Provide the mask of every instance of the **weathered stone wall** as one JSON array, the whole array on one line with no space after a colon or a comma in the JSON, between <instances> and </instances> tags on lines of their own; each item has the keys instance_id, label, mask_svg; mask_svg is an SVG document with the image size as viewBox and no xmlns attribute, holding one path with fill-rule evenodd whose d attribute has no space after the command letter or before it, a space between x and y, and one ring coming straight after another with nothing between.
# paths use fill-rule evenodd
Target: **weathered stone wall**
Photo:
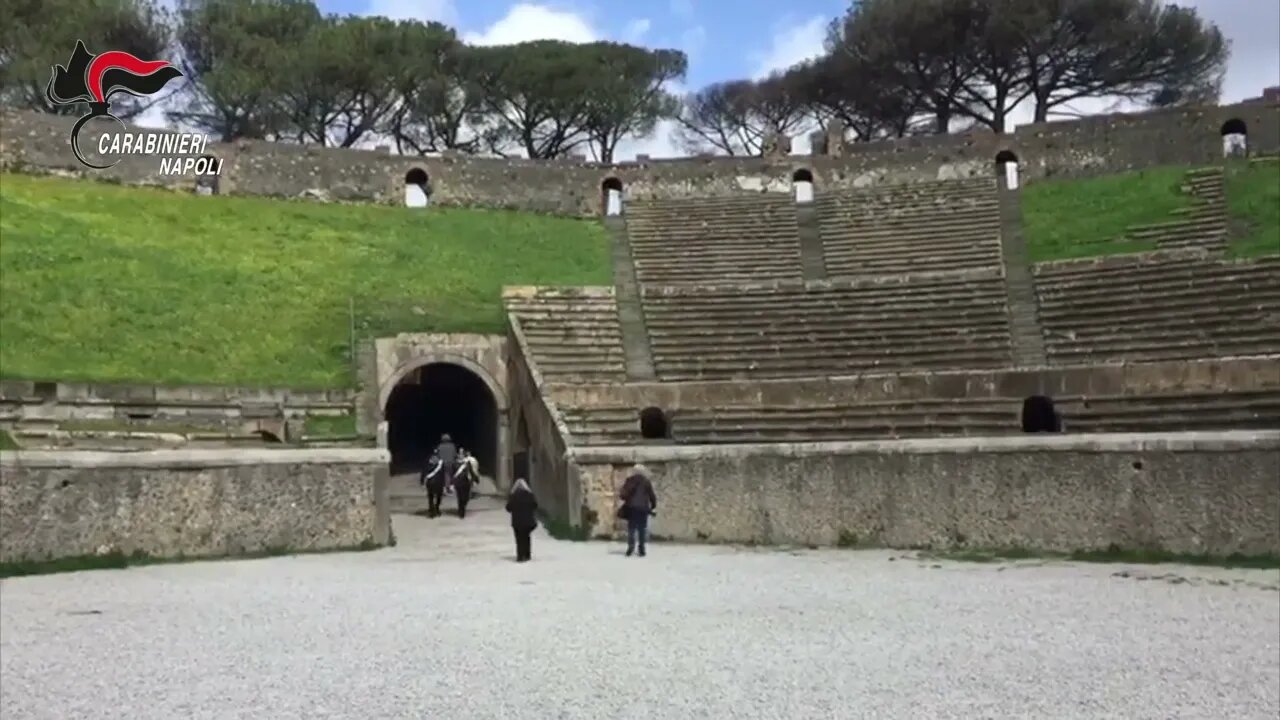
<instances>
[{"instance_id":1,"label":"weathered stone wall","mask_svg":"<svg viewBox=\"0 0 1280 720\"><path fill-rule=\"evenodd\" d=\"M33 561L118 552L164 557L231 556L262 551L335 549L388 544L390 531L387 492L387 454L380 450L164 450L130 453L71 451L21 451L0 453L0 562Z\"/></svg>"},{"instance_id":2,"label":"weathered stone wall","mask_svg":"<svg viewBox=\"0 0 1280 720\"><path fill-rule=\"evenodd\" d=\"M510 419L513 452L527 453L528 481L538 499L542 511L559 521L577 525L585 521L594 522L594 518L584 516L585 505L577 477L577 469L567 458L568 429L555 406L541 390L546 384L536 369L526 361L527 346L518 320L512 318L508 347L511 351L508 361L508 385L511 394Z\"/></svg>"},{"instance_id":3,"label":"weathered stone wall","mask_svg":"<svg viewBox=\"0 0 1280 720\"><path fill-rule=\"evenodd\" d=\"M353 392L349 390L300 390L279 388L189 385L175 386L137 384L6 380L0 382L0 422L23 422L77 420L115 420L135 422L144 425L148 420L222 429L243 429L250 425L276 434L279 439L285 439L283 424L288 419L316 415L344 415L353 412Z\"/></svg>"},{"instance_id":4,"label":"weathered stone wall","mask_svg":"<svg viewBox=\"0 0 1280 720\"><path fill-rule=\"evenodd\" d=\"M658 407L664 410L762 405L800 407L840 400L859 402L946 398L1007 398L1019 404L1026 396L1078 397L1265 390L1280 388L1280 357L1256 357L1104 365L926 372L877 373L825 378L706 382L547 385L546 393L559 407Z\"/></svg>"},{"instance_id":5,"label":"weathered stone wall","mask_svg":"<svg viewBox=\"0 0 1280 720\"><path fill-rule=\"evenodd\" d=\"M402 203L404 176L413 167L427 172L433 204L507 208L572 215L595 215L603 212L601 184L606 177L618 177L629 200L790 191L792 171L804 167L812 172L817 191L877 184L954 179L994 174L996 154L1007 149L1019 156L1023 179L1110 173L1168 163L1212 163L1222 158L1221 128L1228 119L1241 119L1248 125L1250 152L1280 152L1280 106L1273 97L1228 106L1091 117L1076 121L1027 125L1005 135L981 132L845 145L839 155L790 156L766 158L708 157L602 164L571 160L541 161L462 157L403 157L377 151L322 148L256 141L209 145L206 153L223 160L219 192L284 197L318 194L337 200ZM132 184L150 184L192 189L194 177L159 177L159 159L134 155L109 170L91 171L79 165L70 152L68 136L75 118L10 112L3 115L4 132L0 139L0 168L77 174ZM82 145L97 145L96 134L86 130Z\"/></svg>"},{"instance_id":6,"label":"weathered stone wall","mask_svg":"<svg viewBox=\"0 0 1280 720\"><path fill-rule=\"evenodd\" d=\"M851 543L899 548L1023 548L1042 551L1141 549L1214 556L1280 553L1280 432L1207 433L1023 437L698 447L585 448L572 451L589 503L603 519L592 530L597 536L613 534L613 498L632 462L643 462L652 470L659 501L660 534L679 540L828 545Z\"/></svg>"}]
</instances>

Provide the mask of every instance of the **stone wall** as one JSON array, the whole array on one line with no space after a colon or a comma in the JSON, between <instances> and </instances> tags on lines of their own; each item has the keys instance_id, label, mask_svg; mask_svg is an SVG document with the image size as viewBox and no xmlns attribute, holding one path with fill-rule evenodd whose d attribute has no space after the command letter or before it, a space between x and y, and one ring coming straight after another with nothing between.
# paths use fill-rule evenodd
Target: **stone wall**
<instances>
[{"instance_id":1,"label":"stone wall","mask_svg":"<svg viewBox=\"0 0 1280 720\"><path fill-rule=\"evenodd\" d=\"M264 551L308 551L388 544L390 533L387 493L387 454L380 450L164 450L130 453L71 451L0 451L0 562L35 561L117 552L141 552L154 557L231 556Z\"/></svg>"},{"instance_id":2,"label":"stone wall","mask_svg":"<svg viewBox=\"0 0 1280 720\"><path fill-rule=\"evenodd\" d=\"M521 352L512 352L508 362L508 386L511 394L510 419L513 453L525 453L528 469L526 478L538 499L541 510L552 518L575 525L595 523L595 518L588 515L577 477L577 469L568 459L568 429L554 404L548 400L543 390L546 384L536 368L527 363L527 346L519 321L512 318L508 347Z\"/></svg>"},{"instance_id":3,"label":"stone wall","mask_svg":"<svg viewBox=\"0 0 1280 720\"><path fill-rule=\"evenodd\" d=\"M228 430L264 430L285 441L285 421L315 415L344 415L353 412L354 398L351 390L301 390L278 388L188 385L176 386L138 384L5 380L0 382L0 422L52 422L68 420L117 420L142 425L154 421Z\"/></svg>"},{"instance_id":4,"label":"stone wall","mask_svg":"<svg viewBox=\"0 0 1280 720\"><path fill-rule=\"evenodd\" d=\"M1280 152L1280 106L1274 97L1229 106L1170 110L1028 125L1002 136L987 132L906 138L892 141L845 144L839 155L788 156L779 158L707 157L601 164L575 160L545 161L447 156L412 158L376 151L310 147L261 141L210 144L206 152L222 161L219 192L280 197L319 196L340 200L403 203L404 174L417 167L427 172L433 204L494 207L573 215L596 215L603 212L601 184L606 177L618 177L629 200L790 191L792 172L801 167L811 170L817 190L992 175L997 153L1012 150L1020 160L1023 180L1111 173L1169 163L1212 163L1222 158L1221 126L1230 118L1247 123L1251 152ZM131 156L109 170L91 171L79 165L70 152L68 136L75 118L12 112L3 114L4 133L0 141L0 168L90 176L130 184L151 184L192 190L194 177L159 177L159 158ZM96 137L87 127L82 145L97 147Z\"/></svg>"},{"instance_id":5,"label":"stone wall","mask_svg":"<svg viewBox=\"0 0 1280 720\"><path fill-rule=\"evenodd\" d=\"M1018 548L1055 552L1117 548L1217 556L1235 554L1280 554L1280 432L1206 433L1023 437L698 447L585 448L571 452L589 503L604 520L591 529L599 537L613 534L612 499L632 462L644 462L653 473L660 506L654 530L675 540L774 544L865 545L904 548Z\"/></svg>"},{"instance_id":6,"label":"stone wall","mask_svg":"<svg viewBox=\"0 0 1280 720\"><path fill-rule=\"evenodd\" d=\"M1280 389L1280 356L1080 366L928 372L879 373L824 378L705 382L549 385L545 389L553 402L562 407L657 407L669 412L687 408L767 405L800 407L838 400L861 402L946 398L1008 398L1018 403L1027 396L1076 397L1257 390Z\"/></svg>"}]
</instances>

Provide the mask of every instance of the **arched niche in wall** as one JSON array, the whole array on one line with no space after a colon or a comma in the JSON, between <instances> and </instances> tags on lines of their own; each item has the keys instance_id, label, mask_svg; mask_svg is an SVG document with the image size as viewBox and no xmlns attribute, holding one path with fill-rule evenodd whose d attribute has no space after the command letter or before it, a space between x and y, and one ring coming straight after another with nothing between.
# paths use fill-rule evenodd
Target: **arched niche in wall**
<instances>
[{"instance_id":1,"label":"arched niche in wall","mask_svg":"<svg viewBox=\"0 0 1280 720\"><path fill-rule=\"evenodd\" d=\"M1248 131L1247 124L1242 119L1232 118L1225 122L1221 128L1221 132L1224 157L1244 157L1248 155Z\"/></svg>"},{"instance_id":2,"label":"arched niche in wall","mask_svg":"<svg viewBox=\"0 0 1280 720\"><path fill-rule=\"evenodd\" d=\"M666 439L670 437L670 424L667 415L660 407L647 407L639 412L639 422L641 437L648 440Z\"/></svg>"},{"instance_id":3,"label":"arched niche in wall","mask_svg":"<svg viewBox=\"0 0 1280 720\"><path fill-rule=\"evenodd\" d=\"M801 204L813 202L814 196L814 178L812 172L804 167L793 171L792 180L795 203Z\"/></svg>"},{"instance_id":4,"label":"arched niche in wall","mask_svg":"<svg viewBox=\"0 0 1280 720\"><path fill-rule=\"evenodd\" d=\"M199 195L215 195L219 193L219 176L221 168L221 161L213 155L205 155L197 160L194 168L196 175L194 192Z\"/></svg>"},{"instance_id":5,"label":"arched niche in wall","mask_svg":"<svg viewBox=\"0 0 1280 720\"><path fill-rule=\"evenodd\" d=\"M623 214L623 196L624 186L619 178L611 176L603 180L601 184L601 202L604 215L609 216L617 216Z\"/></svg>"},{"instance_id":6,"label":"arched niche in wall","mask_svg":"<svg viewBox=\"0 0 1280 720\"><path fill-rule=\"evenodd\" d=\"M407 207L427 207L429 203L429 176L424 169L416 167L409 170L404 177L404 202Z\"/></svg>"},{"instance_id":7,"label":"arched niche in wall","mask_svg":"<svg viewBox=\"0 0 1280 720\"><path fill-rule=\"evenodd\" d=\"M1062 432L1061 418L1052 399L1048 396L1034 395L1024 399L1020 418L1021 428L1024 433L1057 433Z\"/></svg>"},{"instance_id":8,"label":"arched niche in wall","mask_svg":"<svg viewBox=\"0 0 1280 720\"><path fill-rule=\"evenodd\" d=\"M1009 150L1002 150L995 156L995 165L997 178L1002 178L1004 186L1011 190L1019 188L1019 158L1015 153Z\"/></svg>"}]
</instances>

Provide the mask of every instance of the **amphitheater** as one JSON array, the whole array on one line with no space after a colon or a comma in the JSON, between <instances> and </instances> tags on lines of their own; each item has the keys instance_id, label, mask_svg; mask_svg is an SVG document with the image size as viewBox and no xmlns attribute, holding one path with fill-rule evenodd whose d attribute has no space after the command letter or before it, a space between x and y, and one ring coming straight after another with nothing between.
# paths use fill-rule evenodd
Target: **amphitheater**
<instances>
[{"instance_id":1,"label":"amphitheater","mask_svg":"<svg viewBox=\"0 0 1280 720\"><path fill-rule=\"evenodd\" d=\"M1225 175L1232 167L1280 168L1280 88L1243 103L1024 126L1016 131L845 145L834 131L820 154L588 163L401 156L245 142L210 146L223 174L177 190L349 202L498 208L597 218L609 236L613 282L605 286L507 286L501 295L508 333L396 333L360 345L355 388L324 390L7 379L0 383L0 420L21 447L0 453L0 563L18 566L131 555L153 559L287 554L264 559L142 567L3 580L0 704L4 718L284 717L1019 717L1276 717L1280 704L1280 360L1280 252L1233 257ZM1186 206L1161 222L1134 226L1077 259L1036 261L1024 237L1024 191L1042 181L1094 177L1183 164ZM414 472L428 437L448 428L480 457L488 494L501 496L516 477L529 478L545 516L531 565L514 567L501 503L484 497L472 520L425 521ZM0 158L7 172L81 176L64 144L69 119L7 114ZM641 565L617 557L617 540L616 491L635 462L651 468L660 498L652 556ZM1025 432L1022 410L1030 397L1050 398L1063 420L1059 432ZM126 185L175 185L140 158L97 177ZM306 420L353 416L353 438L307 443ZM127 422L130 432L67 430L69 420ZM1247 134L1247 156L1224 159L1223 135ZM1089 557L1175 559L1174 565L1083 563ZM176 419L201 432L165 432Z\"/></svg>"}]
</instances>

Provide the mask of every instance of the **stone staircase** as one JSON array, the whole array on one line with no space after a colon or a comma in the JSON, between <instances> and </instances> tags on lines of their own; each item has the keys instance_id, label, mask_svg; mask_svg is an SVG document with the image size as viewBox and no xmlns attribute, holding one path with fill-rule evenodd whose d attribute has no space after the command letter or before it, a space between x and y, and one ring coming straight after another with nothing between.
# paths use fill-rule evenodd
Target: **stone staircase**
<instances>
[{"instance_id":1,"label":"stone staircase","mask_svg":"<svg viewBox=\"0 0 1280 720\"><path fill-rule=\"evenodd\" d=\"M1102 362L1223 357L1280 353L1280 256L1244 261L1222 260L1194 250L1039 264L1034 271L1047 352L1052 362L1073 364Z\"/></svg>"},{"instance_id":2,"label":"stone staircase","mask_svg":"<svg viewBox=\"0 0 1280 720\"><path fill-rule=\"evenodd\" d=\"M1000 213L996 181L991 178L877 187L873 189L822 193L815 200L828 277L988 268L1000 265Z\"/></svg>"},{"instance_id":3,"label":"stone staircase","mask_svg":"<svg viewBox=\"0 0 1280 720\"><path fill-rule=\"evenodd\" d=\"M634 262L636 279L639 283L657 285L722 283L802 279L802 263L796 208L792 197L781 192L713 198L698 198L635 202L626 209L626 229Z\"/></svg>"},{"instance_id":4,"label":"stone staircase","mask_svg":"<svg viewBox=\"0 0 1280 720\"><path fill-rule=\"evenodd\" d=\"M554 382L580 382L625 381L627 376L626 358L614 288L567 288L522 287L505 289L503 302L509 316L518 322L528 345L529 358L546 380Z\"/></svg>"},{"instance_id":5,"label":"stone staircase","mask_svg":"<svg viewBox=\"0 0 1280 720\"><path fill-rule=\"evenodd\" d=\"M669 413L674 444L721 444L773 442L807 442L926 437L1020 435L1021 398L956 399L952 398L856 403L831 403L818 405L684 408ZM1260 391L1206 394L1199 393L1135 396L1103 396L1054 398L1069 432L1142 432L1241 429L1280 429L1280 389ZM642 443L635 409L618 407L562 408L575 445L632 445Z\"/></svg>"},{"instance_id":6,"label":"stone staircase","mask_svg":"<svg viewBox=\"0 0 1280 720\"><path fill-rule=\"evenodd\" d=\"M749 286L692 288L643 288L643 301L655 367L661 380L797 377L847 373L864 369L952 368L1006 366L1012 363L1004 281L998 269L975 273L850 279L809 283L778 283Z\"/></svg>"},{"instance_id":7,"label":"stone staircase","mask_svg":"<svg viewBox=\"0 0 1280 720\"><path fill-rule=\"evenodd\" d=\"M1186 174L1181 190L1192 198L1190 206L1172 211L1175 219L1166 222L1132 226L1126 229L1125 240L1152 243L1157 250L1197 249L1215 252L1225 250L1227 242L1229 226L1225 196L1224 173L1221 167L1193 169Z\"/></svg>"},{"instance_id":8,"label":"stone staircase","mask_svg":"<svg viewBox=\"0 0 1280 720\"><path fill-rule=\"evenodd\" d=\"M635 266L625 220L615 216L605 218L605 226L611 237L611 257L621 336L623 343L627 378L631 380L653 380L655 376L635 271Z\"/></svg>"}]
</instances>

